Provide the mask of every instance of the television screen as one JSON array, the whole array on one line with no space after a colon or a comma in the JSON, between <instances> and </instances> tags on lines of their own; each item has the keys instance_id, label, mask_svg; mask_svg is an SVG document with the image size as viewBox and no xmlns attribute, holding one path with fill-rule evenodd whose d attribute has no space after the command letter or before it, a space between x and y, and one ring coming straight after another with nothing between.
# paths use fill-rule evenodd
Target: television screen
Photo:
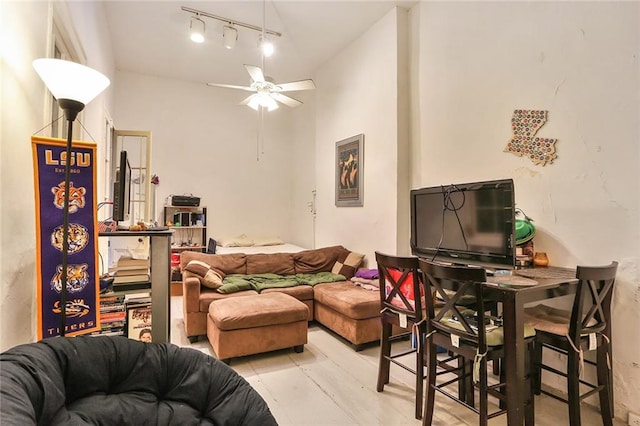
<instances>
[{"instance_id":1,"label":"television screen","mask_svg":"<svg viewBox=\"0 0 640 426\"><path fill-rule=\"evenodd\" d=\"M129 216L131 183L131 168L127 158L127 152L123 150L120 153L120 158L118 167L115 174L113 208L113 220L118 222L128 220Z\"/></svg>"},{"instance_id":2,"label":"television screen","mask_svg":"<svg viewBox=\"0 0 640 426\"><path fill-rule=\"evenodd\" d=\"M514 226L515 220L514 187L512 179L430 187L411 191L411 243L412 253L417 256L452 263L511 269L515 267L515 249Z\"/></svg>"}]
</instances>

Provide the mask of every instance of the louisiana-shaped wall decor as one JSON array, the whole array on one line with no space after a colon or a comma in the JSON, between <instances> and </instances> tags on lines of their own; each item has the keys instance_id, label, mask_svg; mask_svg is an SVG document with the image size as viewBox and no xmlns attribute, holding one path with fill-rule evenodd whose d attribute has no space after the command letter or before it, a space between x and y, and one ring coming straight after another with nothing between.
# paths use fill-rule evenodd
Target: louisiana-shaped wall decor
<instances>
[{"instance_id":1,"label":"louisiana-shaped wall decor","mask_svg":"<svg viewBox=\"0 0 640 426\"><path fill-rule=\"evenodd\" d=\"M548 115L548 111L542 110L515 110L511 121L513 134L504 151L515 155L528 157L534 164L544 166L551 163L557 158L556 151L556 145L557 139L542 137L537 136L538 130L546 123Z\"/></svg>"}]
</instances>

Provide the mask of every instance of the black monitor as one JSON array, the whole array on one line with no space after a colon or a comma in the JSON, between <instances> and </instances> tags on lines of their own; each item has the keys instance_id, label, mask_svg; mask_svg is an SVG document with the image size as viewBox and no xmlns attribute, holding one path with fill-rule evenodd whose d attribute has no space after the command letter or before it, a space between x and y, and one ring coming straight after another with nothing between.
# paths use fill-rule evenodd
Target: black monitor
<instances>
[{"instance_id":1,"label":"black monitor","mask_svg":"<svg viewBox=\"0 0 640 426\"><path fill-rule=\"evenodd\" d=\"M432 260L436 260L451 263L506 269L515 269L515 201L513 179L500 180L438 186L412 190L410 195L411 209L411 248L414 255Z\"/></svg>"},{"instance_id":2,"label":"black monitor","mask_svg":"<svg viewBox=\"0 0 640 426\"><path fill-rule=\"evenodd\" d=\"M123 150L120 153L120 160L115 174L113 202L113 215L112 219L117 222L129 220L130 208L131 176L131 168L127 158L127 152Z\"/></svg>"}]
</instances>

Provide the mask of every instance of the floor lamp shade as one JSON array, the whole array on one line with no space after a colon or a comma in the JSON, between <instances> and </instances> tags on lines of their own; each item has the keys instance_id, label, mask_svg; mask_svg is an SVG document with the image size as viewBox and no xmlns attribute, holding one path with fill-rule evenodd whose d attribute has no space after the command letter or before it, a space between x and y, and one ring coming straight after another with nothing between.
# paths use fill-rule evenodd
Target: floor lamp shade
<instances>
[{"instance_id":1,"label":"floor lamp shade","mask_svg":"<svg viewBox=\"0 0 640 426\"><path fill-rule=\"evenodd\" d=\"M54 97L59 101L64 99L78 102L86 105L105 89L109 86L110 80L105 76L99 72L93 69L77 63L59 59L41 58L34 61L33 66L38 74Z\"/></svg>"}]
</instances>

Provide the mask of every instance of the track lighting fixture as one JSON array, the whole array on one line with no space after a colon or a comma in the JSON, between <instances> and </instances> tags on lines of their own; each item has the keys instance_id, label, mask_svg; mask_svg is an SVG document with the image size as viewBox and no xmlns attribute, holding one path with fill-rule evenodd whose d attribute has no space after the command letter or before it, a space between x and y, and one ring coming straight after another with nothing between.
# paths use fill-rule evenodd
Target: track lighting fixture
<instances>
[{"instance_id":1,"label":"track lighting fixture","mask_svg":"<svg viewBox=\"0 0 640 426\"><path fill-rule=\"evenodd\" d=\"M260 42L259 47L265 56L270 56L273 52L274 48L272 43L267 39L267 35L274 37L282 37L281 33L264 28L264 22L262 27L211 14L206 12L182 6L180 10L193 14L190 25L190 38L195 42L200 43L204 42L205 23L201 18L205 17L224 22L223 33L223 44L226 49L234 49L238 38L238 32L237 27L240 27L260 32Z\"/></svg>"},{"instance_id":2,"label":"track lighting fixture","mask_svg":"<svg viewBox=\"0 0 640 426\"><path fill-rule=\"evenodd\" d=\"M224 47L228 49L232 49L235 47L238 36L237 29L230 25L225 25L223 28L223 43Z\"/></svg>"},{"instance_id":3,"label":"track lighting fixture","mask_svg":"<svg viewBox=\"0 0 640 426\"><path fill-rule=\"evenodd\" d=\"M205 25L204 21L199 18L199 14L191 18L190 27L190 37L193 42L200 43L204 42Z\"/></svg>"}]
</instances>

